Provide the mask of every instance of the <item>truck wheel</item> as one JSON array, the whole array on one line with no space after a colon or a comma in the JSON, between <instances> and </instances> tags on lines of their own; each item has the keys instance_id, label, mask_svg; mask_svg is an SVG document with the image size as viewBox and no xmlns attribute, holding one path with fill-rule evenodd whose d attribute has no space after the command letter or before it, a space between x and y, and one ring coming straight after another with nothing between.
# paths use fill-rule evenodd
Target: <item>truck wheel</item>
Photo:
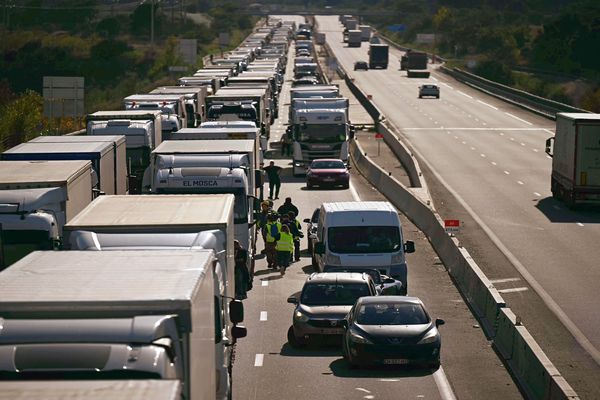
<instances>
[{"instance_id":1,"label":"truck wheel","mask_svg":"<svg viewBox=\"0 0 600 400\"><path fill-rule=\"evenodd\" d=\"M290 326L287 333L287 340L291 347L296 348L301 348L306 346L307 342L304 338L300 338L296 337L293 331L293 327L291 326Z\"/></svg>"}]
</instances>

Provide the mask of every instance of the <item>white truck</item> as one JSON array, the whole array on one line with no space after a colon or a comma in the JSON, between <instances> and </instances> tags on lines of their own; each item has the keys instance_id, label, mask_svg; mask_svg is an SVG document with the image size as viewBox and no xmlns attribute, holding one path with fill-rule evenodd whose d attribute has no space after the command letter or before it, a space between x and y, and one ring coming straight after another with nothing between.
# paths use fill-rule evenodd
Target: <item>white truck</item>
<instances>
[{"instance_id":1,"label":"white truck","mask_svg":"<svg viewBox=\"0 0 600 400\"><path fill-rule=\"evenodd\" d=\"M361 47L362 41L362 34L361 30L355 29L351 30L348 30L347 37L348 48L349 47Z\"/></svg>"},{"instance_id":2,"label":"white truck","mask_svg":"<svg viewBox=\"0 0 600 400\"><path fill-rule=\"evenodd\" d=\"M129 191L132 195L141 193L142 174L149 164L150 153L162 140L161 112L157 110L116 110L114 111L100 111L87 115L86 133L91 136L112 135L124 135L126 139L126 148L127 168L129 179Z\"/></svg>"},{"instance_id":3,"label":"white truck","mask_svg":"<svg viewBox=\"0 0 600 400\"><path fill-rule=\"evenodd\" d=\"M82 400L133 399L138 398L146 400L181 400L181 385L179 381L171 380L101 380L97 381L89 380L15 381L0 381L0 400L13 400L17 399L38 400L61 400L65 399L76 400Z\"/></svg>"},{"instance_id":4,"label":"white truck","mask_svg":"<svg viewBox=\"0 0 600 400\"><path fill-rule=\"evenodd\" d=\"M178 94L135 94L123 98L124 110L157 110L161 111L162 122L161 127L163 132L172 132L180 129L187 125L187 117L185 105L185 99L184 95Z\"/></svg>"},{"instance_id":5,"label":"white truck","mask_svg":"<svg viewBox=\"0 0 600 400\"><path fill-rule=\"evenodd\" d=\"M219 290L219 306L223 340L216 347L217 366L219 373L219 398L225 399L230 392L231 370L233 362L231 332L233 325L229 317L228 309L222 305L225 298L236 298L234 279L234 270L235 266L233 250L234 232L233 218L234 198L232 194L220 195L102 196L89 205L65 226L65 247L74 250L109 251L120 250L173 250L204 249L214 250L219 262L215 264L215 277Z\"/></svg>"},{"instance_id":6,"label":"white truck","mask_svg":"<svg viewBox=\"0 0 600 400\"><path fill-rule=\"evenodd\" d=\"M116 173L114 181L114 189L111 194L128 194L128 172L126 156L126 137L123 135L110 135L88 136L63 136L39 136L29 141L29 143L104 143L111 144L113 149L113 155L114 169Z\"/></svg>"},{"instance_id":7,"label":"white truck","mask_svg":"<svg viewBox=\"0 0 600 400\"><path fill-rule=\"evenodd\" d=\"M115 191L115 187L122 188L126 187L127 171L124 163L115 161L114 145L110 142L83 142L59 143L27 142L16 146L6 151L0 155L1 160L21 161L64 160L86 160L91 161L93 167L98 177L98 190L106 194L125 194L125 191L119 193ZM114 167L119 165L119 170Z\"/></svg>"},{"instance_id":8,"label":"white truck","mask_svg":"<svg viewBox=\"0 0 600 400\"><path fill-rule=\"evenodd\" d=\"M152 381L163 380L182 383L182 399L215 399L217 392L217 369L215 348L222 340L220 319L214 317L220 295L215 280L213 264L218 261L212 250L127 250L123 251L35 251L0 274L0 306L3 316L0 334L0 375L3 381L53 379L99 380L103 379ZM243 319L243 307L238 300L229 303L231 319L237 324ZM233 338L245 337L245 327L235 326L232 331ZM133 398L146 398L137 393Z\"/></svg>"},{"instance_id":9,"label":"white truck","mask_svg":"<svg viewBox=\"0 0 600 400\"><path fill-rule=\"evenodd\" d=\"M89 204L93 198L93 188L98 181L89 161L0 161L0 255L0 269L10 265L33 250L44 250L60 248L63 236L63 226Z\"/></svg>"},{"instance_id":10,"label":"white truck","mask_svg":"<svg viewBox=\"0 0 600 400\"><path fill-rule=\"evenodd\" d=\"M257 128L261 129L261 134L270 137L270 121L271 117L269 107L269 102L266 89L250 89L238 88L219 92L206 98L206 104L207 114L208 120L215 121L247 120L254 121Z\"/></svg>"},{"instance_id":11,"label":"white truck","mask_svg":"<svg viewBox=\"0 0 600 400\"><path fill-rule=\"evenodd\" d=\"M367 25L359 25L358 29L361 31L361 40L364 41L368 42L370 41L372 29L371 26Z\"/></svg>"},{"instance_id":12,"label":"white truck","mask_svg":"<svg viewBox=\"0 0 600 400\"><path fill-rule=\"evenodd\" d=\"M197 126L206 119L205 108L205 100L208 91L206 86L163 86L152 90L149 94L182 94L185 98L185 104L187 119L187 127L195 127Z\"/></svg>"},{"instance_id":13,"label":"white truck","mask_svg":"<svg viewBox=\"0 0 600 400\"><path fill-rule=\"evenodd\" d=\"M414 241L404 241L401 222L397 210L388 202L367 201L365 202L341 202L323 203L320 208L317 232L317 241L314 245L316 266L321 272L331 267L362 268L367 267L377 269L382 273L402 282L403 295L407 293L407 266L405 254L415 252Z\"/></svg>"},{"instance_id":14,"label":"white truck","mask_svg":"<svg viewBox=\"0 0 600 400\"><path fill-rule=\"evenodd\" d=\"M254 140L169 140L162 143L152 154L151 164L144 176L145 187L149 187L152 194L214 194L230 193L235 195L234 215L235 237L253 255L255 247L254 238L254 216L256 193L254 156L255 144Z\"/></svg>"},{"instance_id":15,"label":"white truck","mask_svg":"<svg viewBox=\"0 0 600 400\"><path fill-rule=\"evenodd\" d=\"M556 129L555 136L550 138L546 142L546 153L552 157L551 190L553 197L564 201L569 207L574 208L579 205L600 203L600 114L584 113L556 113Z\"/></svg>"}]
</instances>

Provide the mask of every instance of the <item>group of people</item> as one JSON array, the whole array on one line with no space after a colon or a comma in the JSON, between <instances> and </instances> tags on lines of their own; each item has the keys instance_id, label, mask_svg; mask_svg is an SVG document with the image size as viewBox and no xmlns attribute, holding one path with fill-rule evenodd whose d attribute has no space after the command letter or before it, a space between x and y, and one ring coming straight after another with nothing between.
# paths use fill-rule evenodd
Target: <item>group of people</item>
<instances>
[{"instance_id":1,"label":"group of people","mask_svg":"<svg viewBox=\"0 0 600 400\"><path fill-rule=\"evenodd\" d=\"M301 230L301 224L296 218L299 212L297 207L293 204L291 198L287 197L282 205L275 211L273 208L273 203L269 201L265 201L261 203L261 211L258 216L257 221L257 227L260 231L265 245L265 251L268 268L276 269L279 268L282 275L293 260L300 261L300 239L304 236Z\"/></svg>"}]
</instances>

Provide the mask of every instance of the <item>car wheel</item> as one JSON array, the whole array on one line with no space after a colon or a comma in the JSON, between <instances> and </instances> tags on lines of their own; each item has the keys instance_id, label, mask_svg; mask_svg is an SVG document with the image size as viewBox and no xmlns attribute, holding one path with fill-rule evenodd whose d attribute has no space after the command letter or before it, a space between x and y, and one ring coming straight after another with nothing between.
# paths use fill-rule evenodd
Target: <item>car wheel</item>
<instances>
[{"instance_id":1,"label":"car wheel","mask_svg":"<svg viewBox=\"0 0 600 400\"><path fill-rule=\"evenodd\" d=\"M307 189L313 189L313 185L309 183L306 184Z\"/></svg>"},{"instance_id":2,"label":"car wheel","mask_svg":"<svg viewBox=\"0 0 600 400\"><path fill-rule=\"evenodd\" d=\"M417 97L420 99L423 97L420 95Z\"/></svg>"},{"instance_id":3,"label":"car wheel","mask_svg":"<svg viewBox=\"0 0 600 400\"><path fill-rule=\"evenodd\" d=\"M307 345L307 341L303 338L299 338L295 336L292 325L290 326L287 333L287 340L291 347L296 348L301 348L306 346Z\"/></svg>"},{"instance_id":4,"label":"car wheel","mask_svg":"<svg viewBox=\"0 0 600 400\"><path fill-rule=\"evenodd\" d=\"M441 97L439 95L435 97L438 99Z\"/></svg>"}]
</instances>

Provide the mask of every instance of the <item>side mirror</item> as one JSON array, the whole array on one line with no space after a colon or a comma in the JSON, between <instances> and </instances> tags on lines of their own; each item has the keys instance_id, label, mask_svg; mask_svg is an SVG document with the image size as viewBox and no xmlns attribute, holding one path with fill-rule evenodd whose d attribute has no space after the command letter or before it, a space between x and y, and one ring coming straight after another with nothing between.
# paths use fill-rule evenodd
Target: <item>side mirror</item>
<instances>
[{"instance_id":1,"label":"side mirror","mask_svg":"<svg viewBox=\"0 0 600 400\"><path fill-rule=\"evenodd\" d=\"M294 295L289 297L288 296L287 302L293 304L298 304L298 300L296 296Z\"/></svg>"},{"instance_id":2,"label":"side mirror","mask_svg":"<svg viewBox=\"0 0 600 400\"><path fill-rule=\"evenodd\" d=\"M411 253L415 252L415 246L413 241L406 241L404 245L404 252L407 253Z\"/></svg>"},{"instance_id":3,"label":"side mirror","mask_svg":"<svg viewBox=\"0 0 600 400\"><path fill-rule=\"evenodd\" d=\"M315 253L316 254L321 255L325 254L325 246L324 242L317 242L319 243L315 243L314 247Z\"/></svg>"},{"instance_id":4,"label":"side mirror","mask_svg":"<svg viewBox=\"0 0 600 400\"><path fill-rule=\"evenodd\" d=\"M231 334L234 339L236 339L243 338L247 336L247 329L243 326L234 326L231 330Z\"/></svg>"},{"instance_id":5,"label":"side mirror","mask_svg":"<svg viewBox=\"0 0 600 400\"><path fill-rule=\"evenodd\" d=\"M445 321L443 319L439 319L439 318L435 320L435 323L436 327L440 326L445 324Z\"/></svg>"},{"instance_id":6,"label":"side mirror","mask_svg":"<svg viewBox=\"0 0 600 400\"><path fill-rule=\"evenodd\" d=\"M554 137L550 137L552 138L548 138L545 143L545 152L551 157L553 157L553 147Z\"/></svg>"},{"instance_id":7,"label":"side mirror","mask_svg":"<svg viewBox=\"0 0 600 400\"><path fill-rule=\"evenodd\" d=\"M229 313L230 321L234 324L240 323L243 322L244 316L244 312L243 303L239 300L231 300L229 303Z\"/></svg>"},{"instance_id":8,"label":"side mirror","mask_svg":"<svg viewBox=\"0 0 600 400\"><path fill-rule=\"evenodd\" d=\"M343 327L341 328L348 329L348 320L345 319L340 321L340 325Z\"/></svg>"}]
</instances>

